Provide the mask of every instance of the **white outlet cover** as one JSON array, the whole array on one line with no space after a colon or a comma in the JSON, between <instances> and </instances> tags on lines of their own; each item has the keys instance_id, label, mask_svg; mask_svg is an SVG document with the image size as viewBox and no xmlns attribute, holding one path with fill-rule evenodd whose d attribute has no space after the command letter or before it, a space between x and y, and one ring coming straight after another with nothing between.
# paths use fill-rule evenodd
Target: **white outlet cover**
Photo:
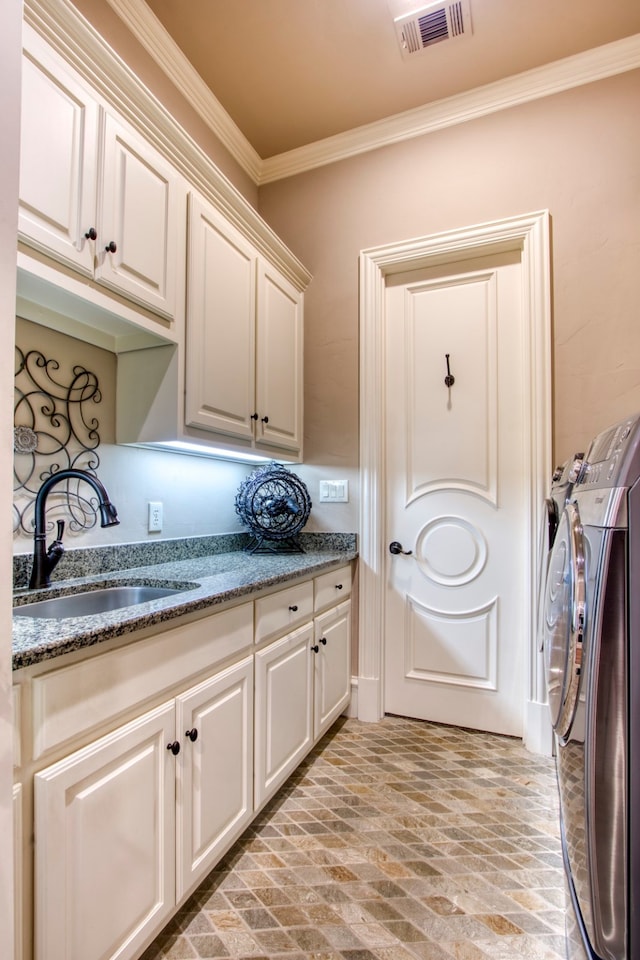
<instances>
[{"instance_id":1,"label":"white outlet cover","mask_svg":"<svg viewBox=\"0 0 640 960\"><path fill-rule=\"evenodd\" d=\"M162 530L163 522L163 506L162 502L148 502L148 532L159 532Z\"/></svg>"}]
</instances>

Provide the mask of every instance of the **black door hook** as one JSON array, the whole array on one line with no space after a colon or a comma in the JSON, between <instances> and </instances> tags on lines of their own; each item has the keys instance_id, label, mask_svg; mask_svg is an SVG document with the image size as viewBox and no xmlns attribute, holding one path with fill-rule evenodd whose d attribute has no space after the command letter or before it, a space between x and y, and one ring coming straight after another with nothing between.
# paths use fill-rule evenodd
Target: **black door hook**
<instances>
[{"instance_id":1,"label":"black door hook","mask_svg":"<svg viewBox=\"0 0 640 960\"><path fill-rule=\"evenodd\" d=\"M455 377L451 374L450 369L450 365L449 360L450 354L445 354L447 369L447 375L444 380L445 385L449 388L455 383Z\"/></svg>"}]
</instances>

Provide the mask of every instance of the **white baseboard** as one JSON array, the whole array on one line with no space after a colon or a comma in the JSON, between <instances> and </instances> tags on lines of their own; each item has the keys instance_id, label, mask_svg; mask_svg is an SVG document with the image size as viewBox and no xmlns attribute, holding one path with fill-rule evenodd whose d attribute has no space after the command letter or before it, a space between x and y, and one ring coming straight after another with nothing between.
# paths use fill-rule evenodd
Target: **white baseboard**
<instances>
[{"instance_id":1,"label":"white baseboard","mask_svg":"<svg viewBox=\"0 0 640 960\"><path fill-rule=\"evenodd\" d=\"M380 681L376 678L359 677L354 679L357 685L358 693L358 719L367 722L377 722L382 719L383 715L380 702Z\"/></svg>"},{"instance_id":2,"label":"white baseboard","mask_svg":"<svg viewBox=\"0 0 640 960\"><path fill-rule=\"evenodd\" d=\"M351 677L351 698L349 703L342 715L349 718L358 719L359 688L357 677Z\"/></svg>"},{"instance_id":3,"label":"white baseboard","mask_svg":"<svg viewBox=\"0 0 640 960\"><path fill-rule=\"evenodd\" d=\"M527 701L525 716L525 729L523 739L526 748L531 752L553 757L553 733L549 715L549 709L548 704L535 701Z\"/></svg>"}]
</instances>

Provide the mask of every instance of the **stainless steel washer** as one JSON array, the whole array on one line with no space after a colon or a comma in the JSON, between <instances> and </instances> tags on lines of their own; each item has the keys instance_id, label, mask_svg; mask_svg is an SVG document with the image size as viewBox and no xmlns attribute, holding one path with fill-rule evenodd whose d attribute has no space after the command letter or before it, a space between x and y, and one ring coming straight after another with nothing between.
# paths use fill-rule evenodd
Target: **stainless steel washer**
<instances>
[{"instance_id":1,"label":"stainless steel washer","mask_svg":"<svg viewBox=\"0 0 640 960\"><path fill-rule=\"evenodd\" d=\"M544 640L543 624L544 620L543 611L546 581L551 550L553 546L561 517L565 507L571 496L573 488L582 468L584 459L584 453L576 453L563 463L555 468L552 476L549 496L545 499L540 537L540 575L538 587L538 649L542 651Z\"/></svg>"},{"instance_id":2,"label":"stainless steel washer","mask_svg":"<svg viewBox=\"0 0 640 960\"><path fill-rule=\"evenodd\" d=\"M636 812L640 799L640 678L638 674L640 645L640 419L637 415L613 426L594 439L587 452L585 463L561 518L549 560L544 603L544 653L550 713L555 735L563 850L569 899L568 952L569 960L640 960L640 815Z\"/></svg>"}]
</instances>

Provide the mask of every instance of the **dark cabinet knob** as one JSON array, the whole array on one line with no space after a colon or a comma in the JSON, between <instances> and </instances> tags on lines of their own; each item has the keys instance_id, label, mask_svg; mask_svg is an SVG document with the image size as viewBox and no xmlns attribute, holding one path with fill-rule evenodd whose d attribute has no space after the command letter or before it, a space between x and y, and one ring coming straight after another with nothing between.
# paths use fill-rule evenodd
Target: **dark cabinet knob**
<instances>
[{"instance_id":1,"label":"dark cabinet knob","mask_svg":"<svg viewBox=\"0 0 640 960\"><path fill-rule=\"evenodd\" d=\"M289 606L289 611L293 612L297 612L298 610L298 606L294 604Z\"/></svg>"},{"instance_id":2,"label":"dark cabinet knob","mask_svg":"<svg viewBox=\"0 0 640 960\"><path fill-rule=\"evenodd\" d=\"M195 742L198 738L198 731L195 727L191 729L186 731L185 735L191 742Z\"/></svg>"},{"instance_id":3,"label":"dark cabinet knob","mask_svg":"<svg viewBox=\"0 0 640 960\"><path fill-rule=\"evenodd\" d=\"M105 246L105 251L107 252L114 253L117 251L117 247L116 243L112 240L109 244Z\"/></svg>"},{"instance_id":4,"label":"dark cabinet knob","mask_svg":"<svg viewBox=\"0 0 640 960\"><path fill-rule=\"evenodd\" d=\"M267 424L269 421L269 417L267 416L261 418L261 422Z\"/></svg>"},{"instance_id":5,"label":"dark cabinet knob","mask_svg":"<svg viewBox=\"0 0 640 960\"><path fill-rule=\"evenodd\" d=\"M167 744L167 750L171 752L175 756L179 754L180 750L180 744L177 740Z\"/></svg>"},{"instance_id":6,"label":"dark cabinet knob","mask_svg":"<svg viewBox=\"0 0 640 960\"><path fill-rule=\"evenodd\" d=\"M94 241L97 239L97 233L94 227L91 227L85 234L85 238Z\"/></svg>"},{"instance_id":7,"label":"dark cabinet knob","mask_svg":"<svg viewBox=\"0 0 640 960\"><path fill-rule=\"evenodd\" d=\"M326 637L322 637L319 641L320 644L325 645L327 644L327 639Z\"/></svg>"},{"instance_id":8,"label":"dark cabinet knob","mask_svg":"<svg viewBox=\"0 0 640 960\"><path fill-rule=\"evenodd\" d=\"M251 420L257 421L259 418L259 416L257 412L254 412L250 417Z\"/></svg>"},{"instance_id":9,"label":"dark cabinet knob","mask_svg":"<svg viewBox=\"0 0 640 960\"><path fill-rule=\"evenodd\" d=\"M315 653L317 653L319 652L319 648L318 644L313 644L310 649Z\"/></svg>"},{"instance_id":10,"label":"dark cabinet knob","mask_svg":"<svg viewBox=\"0 0 640 960\"><path fill-rule=\"evenodd\" d=\"M340 590L344 589L343 588L343 584L341 583L335 585L335 589Z\"/></svg>"}]
</instances>

